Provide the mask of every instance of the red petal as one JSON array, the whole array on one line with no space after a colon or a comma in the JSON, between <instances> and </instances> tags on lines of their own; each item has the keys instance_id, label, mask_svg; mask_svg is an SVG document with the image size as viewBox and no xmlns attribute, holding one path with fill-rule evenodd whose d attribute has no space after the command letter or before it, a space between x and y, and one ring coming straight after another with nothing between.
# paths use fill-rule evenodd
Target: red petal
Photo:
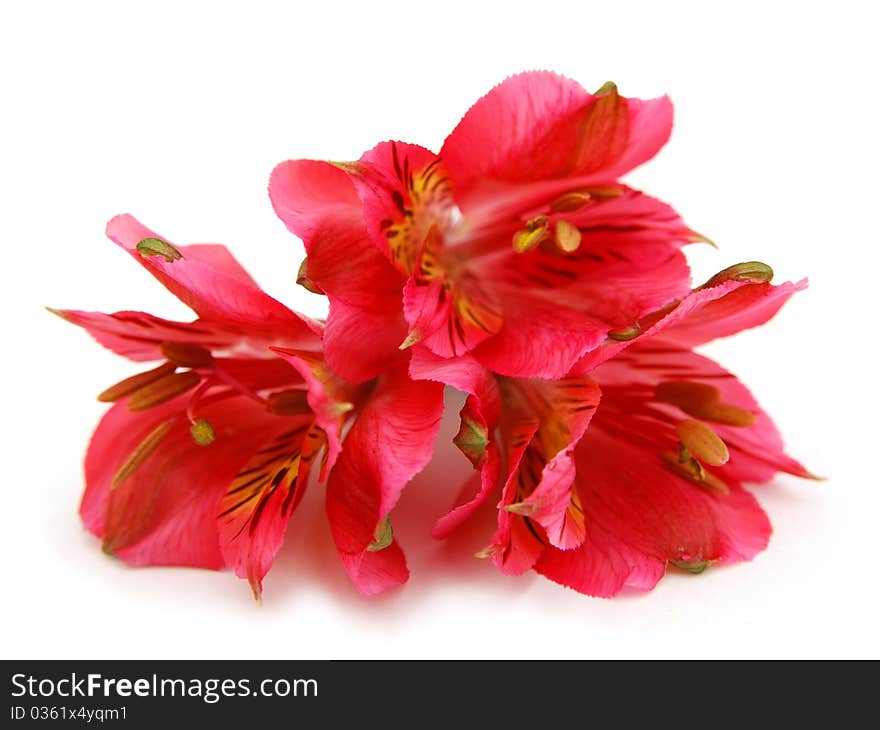
<instances>
[{"instance_id":1,"label":"red petal","mask_svg":"<svg viewBox=\"0 0 880 730\"><path fill-rule=\"evenodd\" d=\"M400 358L399 346L406 336L407 327L402 315L401 292L405 279L366 238L362 223L345 227L334 224L319 230L310 240L307 267L307 276L326 293L330 301L330 310L324 336L324 352L329 365L339 375L353 382L360 382L373 378Z\"/></svg>"},{"instance_id":2,"label":"red petal","mask_svg":"<svg viewBox=\"0 0 880 730\"><path fill-rule=\"evenodd\" d=\"M300 416L274 419L274 432L247 461L228 484L215 513L222 552L226 562L240 577L248 579L255 596L259 599L263 580L282 545L289 521L304 492L309 473L308 464L301 463L306 451L306 440L310 435L311 413Z\"/></svg>"},{"instance_id":3,"label":"red petal","mask_svg":"<svg viewBox=\"0 0 880 730\"><path fill-rule=\"evenodd\" d=\"M296 370L305 381L308 389L307 394L309 405L314 415L315 422L325 435L327 452L320 476L322 482L328 473L333 467L342 449L340 440L347 413L353 409L362 396L363 389L355 387L338 378L318 356L312 356L278 348L272 349Z\"/></svg>"},{"instance_id":4,"label":"red petal","mask_svg":"<svg viewBox=\"0 0 880 730\"><path fill-rule=\"evenodd\" d=\"M479 469L479 475L468 483L460 495L458 503L451 511L437 521L432 531L432 536L438 539L445 538L463 523L498 490L501 470L501 458L495 434L500 419L500 394L494 377L470 356L448 359L440 358L424 347L416 346L413 350L409 373L413 378L432 380L452 386L470 395L461 413L463 423L470 419L476 427L485 430L486 440L482 463L474 467ZM468 489L473 483L474 489Z\"/></svg>"},{"instance_id":5,"label":"red petal","mask_svg":"<svg viewBox=\"0 0 880 730\"><path fill-rule=\"evenodd\" d=\"M104 539L106 546L124 561L136 565L190 565L217 569L224 565L216 524L217 505L228 485L240 468L283 421L248 399L237 397L204 405L198 414L210 422L217 437L209 446L197 446L190 433L189 422L183 415L188 396L181 397L140 413L128 412L123 402L114 405L96 430L86 458L87 487L80 510L86 526ZM111 489L112 480L132 452L156 426L170 421L170 428L155 448L130 475Z\"/></svg>"},{"instance_id":6,"label":"red petal","mask_svg":"<svg viewBox=\"0 0 880 730\"><path fill-rule=\"evenodd\" d=\"M421 250L426 234L435 221L437 198L446 195L444 185L445 174L441 170L430 177L424 190L422 175L433 164L435 168L439 161L434 153L417 145L391 141L381 143L364 154L359 161L348 166L351 180L357 190L363 205L363 219L368 233L375 245L399 271L406 275L411 273Z\"/></svg>"},{"instance_id":7,"label":"red petal","mask_svg":"<svg viewBox=\"0 0 880 730\"><path fill-rule=\"evenodd\" d=\"M602 347L587 354L573 369L577 372L589 372L627 348L652 339L658 344L667 343L688 348L762 324L772 317L794 293L806 287L806 281L775 286L768 283L729 280L714 286L696 289L661 316L646 316L647 323L638 337L624 341L608 341Z\"/></svg>"},{"instance_id":8,"label":"red petal","mask_svg":"<svg viewBox=\"0 0 880 730\"><path fill-rule=\"evenodd\" d=\"M398 543L394 541L388 546L377 552L363 552L356 555L341 553L341 558L345 568L358 591L365 595L374 595L403 584L409 579L409 573L404 554Z\"/></svg>"},{"instance_id":9,"label":"red petal","mask_svg":"<svg viewBox=\"0 0 880 730\"><path fill-rule=\"evenodd\" d=\"M590 377L578 376L555 381L517 379L501 382L505 415L514 425L508 425L508 450L515 451L520 431L518 423L538 423L538 428L529 440L519 463L510 471L502 505L543 528L543 536L551 545L563 549L570 549L584 542L585 530L582 510L572 490L575 478L574 451L587 430L600 399L600 389ZM508 488L515 483L516 494Z\"/></svg>"},{"instance_id":10,"label":"red petal","mask_svg":"<svg viewBox=\"0 0 880 730\"><path fill-rule=\"evenodd\" d=\"M312 237L328 227L344 228L361 218L361 204L356 192L346 173L336 166L326 162L309 160L293 160L280 163L272 172L269 187L270 198L276 213L290 230L304 242L308 252Z\"/></svg>"},{"instance_id":11,"label":"red petal","mask_svg":"<svg viewBox=\"0 0 880 730\"><path fill-rule=\"evenodd\" d=\"M714 561L732 562L750 559L766 546L771 530L767 518L754 498L736 484L731 484L730 493L723 496L711 493L669 471L655 453L621 432L611 436L600 425L601 410L577 451L578 487L589 536L582 546L572 551L545 550L536 566L536 570L553 580L590 595L613 596L625 585L645 589L652 587L661 576L667 561L698 567ZM637 432L642 427L636 420L622 417L621 423L628 423ZM605 391L605 404L614 396Z\"/></svg>"},{"instance_id":12,"label":"red petal","mask_svg":"<svg viewBox=\"0 0 880 730\"><path fill-rule=\"evenodd\" d=\"M409 279L404 290L404 313L412 333L419 342L441 357L452 357L467 353L500 330L502 323L500 308L492 293L490 285L459 282L450 289L440 277L425 282L414 276Z\"/></svg>"},{"instance_id":13,"label":"red petal","mask_svg":"<svg viewBox=\"0 0 880 730\"><path fill-rule=\"evenodd\" d=\"M498 527L486 552L502 573L510 575L520 575L532 568L547 545L546 537L540 527L531 522L530 518L507 511L505 508L519 501L517 496L519 468L527 454L527 450L540 425L537 420L522 420L515 423L507 424L503 436L507 453L507 480L504 486L499 504Z\"/></svg>"},{"instance_id":14,"label":"red petal","mask_svg":"<svg viewBox=\"0 0 880 730\"><path fill-rule=\"evenodd\" d=\"M730 461L714 471L723 479L751 483L765 482L781 471L802 477L811 477L810 473L798 462L785 454L783 441L773 422L745 386L732 374L710 359L686 349L664 342L658 337L636 345L609 361L593 372L593 376L605 387L616 386L620 391L647 392L652 401L659 404L654 394L658 384L669 381L682 381L705 384L719 390L722 401L745 410L754 416L754 424L747 426L736 426L708 421L730 450ZM678 420L684 420L692 416L664 402L661 406Z\"/></svg>"},{"instance_id":15,"label":"red petal","mask_svg":"<svg viewBox=\"0 0 880 730\"><path fill-rule=\"evenodd\" d=\"M339 375L353 382L369 380L388 368L400 355L398 348L406 336L407 328L401 312L401 291L406 280L388 261L370 240L364 224L362 204L348 175L341 169L329 163L305 160L283 162L274 170L270 183L270 195L276 212L290 230L303 239L307 252L306 272L308 279L329 297L330 311L324 336L324 351L328 364Z\"/></svg>"},{"instance_id":16,"label":"red petal","mask_svg":"<svg viewBox=\"0 0 880 730\"><path fill-rule=\"evenodd\" d=\"M605 339L610 325L592 318L587 314L562 307L551 300L535 297L504 301L504 324L498 334L482 343L473 353L477 360L487 368L500 374L519 377L539 377L550 378L563 376L586 353L600 345Z\"/></svg>"},{"instance_id":17,"label":"red petal","mask_svg":"<svg viewBox=\"0 0 880 730\"><path fill-rule=\"evenodd\" d=\"M195 311L202 319L232 327L246 329L250 337L282 340L276 343L295 347L316 349L320 340L320 328L314 323L296 314L255 286L248 275L242 276L241 266L231 264L232 254L220 257L215 246L175 247L183 257L169 261L161 255L143 255L137 251L137 243L148 238L162 238L128 215L119 215L107 224L107 235L127 251L183 302ZM219 263L223 268L213 268Z\"/></svg>"},{"instance_id":18,"label":"red petal","mask_svg":"<svg viewBox=\"0 0 880 730\"><path fill-rule=\"evenodd\" d=\"M520 74L507 79L474 104L443 145L440 155L452 175L459 204L465 211L486 180L520 184L558 178L592 178L610 181L653 156L668 139L672 122L672 106L666 97L649 101L629 100L617 95L616 90L596 96L589 94L578 83L552 73L539 71Z\"/></svg>"},{"instance_id":19,"label":"red petal","mask_svg":"<svg viewBox=\"0 0 880 730\"><path fill-rule=\"evenodd\" d=\"M690 271L680 248L693 234L670 206L637 191L623 188L622 194L559 216L580 230L581 244L575 252L565 253L549 242L525 253L515 253L507 240L485 263L478 260L471 268L500 303L503 321L500 332L475 349L474 354L488 368L509 376L555 378L564 376L579 359L605 341L608 331L630 327L646 314L690 292Z\"/></svg>"},{"instance_id":20,"label":"red petal","mask_svg":"<svg viewBox=\"0 0 880 730\"><path fill-rule=\"evenodd\" d=\"M714 298L698 309L694 309L687 317L678 319L674 325L666 328L662 336L664 340L671 340L683 346L692 347L764 324L774 316L795 292L804 290L808 285L805 279L795 283L790 282L775 286L768 283L743 285L720 298Z\"/></svg>"},{"instance_id":21,"label":"red petal","mask_svg":"<svg viewBox=\"0 0 880 730\"><path fill-rule=\"evenodd\" d=\"M184 323L167 320L142 312L126 311L109 314L71 310L52 310L64 319L85 329L100 344L114 352L135 361L147 361L163 359L161 348L162 342L183 342L200 345L210 350L230 348L242 340L240 333L227 331L213 324L198 320L191 323Z\"/></svg>"},{"instance_id":22,"label":"red petal","mask_svg":"<svg viewBox=\"0 0 880 730\"><path fill-rule=\"evenodd\" d=\"M394 507L404 487L429 461L442 413L443 388L439 383L411 380L403 369L381 375L345 440L342 453L328 480L327 491L327 509L332 533L339 552L345 556L348 568L361 566L360 559L373 541L378 526ZM368 590L371 583L364 584L359 568L349 573L359 590Z\"/></svg>"}]
</instances>

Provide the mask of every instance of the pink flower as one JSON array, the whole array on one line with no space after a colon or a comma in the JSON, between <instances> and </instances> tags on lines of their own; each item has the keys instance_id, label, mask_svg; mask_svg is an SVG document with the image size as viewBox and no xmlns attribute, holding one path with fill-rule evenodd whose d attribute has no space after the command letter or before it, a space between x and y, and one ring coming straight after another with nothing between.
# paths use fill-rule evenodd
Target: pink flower
<instances>
[{"instance_id":1,"label":"pink flower","mask_svg":"<svg viewBox=\"0 0 880 730\"><path fill-rule=\"evenodd\" d=\"M627 586L650 590L664 574L668 563L698 573L715 561L732 562L749 559L766 546L771 530L765 514L743 484L764 482L780 471L810 478L805 468L785 454L779 433L746 388L734 376L709 359L694 352L692 347L766 322L803 283L771 286L769 268L760 263L733 266L681 300L642 319L628 340L612 339L583 358L564 379L515 379L490 375L471 357L443 361L424 347L414 350L411 374L452 384L470 394L462 414L462 429L456 442L480 472L477 481L464 490L458 506L435 525L435 536L444 537L489 499L499 499L498 528L482 556L491 558L503 573L519 574L531 568L555 581L594 596L613 596Z\"/></svg>"},{"instance_id":2,"label":"pink flower","mask_svg":"<svg viewBox=\"0 0 880 730\"><path fill-rule=\"evenodd\" d=\"M332 532L346 568L358 589L369 594L406 580L408 568L387 519L405 483L429 460L442 406L442 386L408 379L404 355L372 383L358 387L336 377L324 363L321 348L322 325L293 312L263 292L224 247L215 245L174 246L128 216L118 216L109 223L107 233L199 316L193 323L172 322L139 312L96 313L67 310L56 314L87 329L100 344L132 360L162 362L107 389L99 398L114 404L95 432L86 457L86 488L80 508L85 527L103 540L105 549L131 565L185 565L216 569L228 567L250 582L256 597L282 543L289 519L303 494L313 463L321 460L320 479L327 478L327 509ZM343 454L340 442L343 425L353 422Z\"/></svg>"},{"instance_id":3,"label":"pink flower","mask_svg":"<svg viewBox=\"0 0 880 730\"><path fill-rule=\"evenodd\" d=\"M543 71L511 77L473 105L436 154L416 145L384 141L354 162L287 161L274 170L269 189L275 211L307 247L298 282L330 299L327 324L298 315L263 292L223 246L174 246L126 215L112 219L107 233L197 314L194 322L172 322L140 312L57 311L112 351L151 367L107 389L99 398L114 404L98 426L88 451L81 518L109 552L134 565L170 564L233 569L258 597L312 473L325 489L328 524L343 565L358 590L371 595L408 580L408 567L390 517L407 483L429 462L442 413L444 385L466 393L455 443L475 469L453 509L435 523L434 537L446 537L484 505L497 504L497 518L483 552L507 575L534 571L589 595L611 596L629 587L652 589L670 564L697 573L713 562L748 560L767 545L771 525L744 485L764 482L779 472L812 476L787 454L771 420L734 376L693 349L704 342L765 323L804 282L772 286L770 267L754 262L728 268L694 291L681 247L700 238L669 206L621 183L620 176L654 156L670 135L673 111L667 97L646 101L623 98L612 83L591 94L568 79Z\"/></svg>"},{"instance_id":4,"label":"pink flower","mask_svg":"<svg viewBox=\"0 0 880 730\"><path fill-rule=\"evenodd\" d=\"M533 72L511 77L476 103L446 140L438 156L419 146L397 142L383 142L351 164L301 160L282 163L273 172L269 191L276 211L291 231L304 240L308 255L299 282L330 297L330 309L325 336L326 361L341 375L357 383L373 377L395 359L397 350L418 343L443 359L470 354L482 366L509 377L561 377L616 330L628 330L639 318L689 291L689 271L679 247L698 238L669 206L619 183L619 176L652 157L669 137L673 111L667 97L646 101L623 98L612 83L591 95L574 82L549 72Z\"/></svg>"}]
</instances>

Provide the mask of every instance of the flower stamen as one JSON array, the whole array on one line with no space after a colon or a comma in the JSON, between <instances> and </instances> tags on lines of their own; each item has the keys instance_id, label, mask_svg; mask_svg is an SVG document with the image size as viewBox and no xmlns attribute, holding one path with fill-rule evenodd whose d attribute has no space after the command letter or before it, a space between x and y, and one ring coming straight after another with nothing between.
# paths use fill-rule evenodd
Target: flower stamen
<instances>
[{"instance_id":1,"label":"flower stamen","mask_svg":"<svg viewBox=\"0 0 880 730\"><path fill-rule=\"evenodd\" d=\"M560 249L567 253L571 253L575 251L579 248L581 241L581 233L579 229L567 221L561 219L556 222L555 229L555 240Z\"/></svg>"},{"instance_id":2,"label":"flower stamen","mask_svg":"<svg viewBox=\"0 0 880 730\"><path fill-rule=\"evenodd\" d=\"M124 461L112 478L110 489L116 488L135 472L140 466L155 450L171 428L175 419L170 419L162 423L149 433Z\"/></svg>"},{"instance_id":3,"label":"flower stamen","mask_svg":"<svg viewBox=\"0 0 880 730\"><path fill-rule=\"evenodd\" d=\"M177 367L172 363L166 362L151 370L128 377L109 387L99 394L96 398L101 402L115 402L154 382L175 371Z\"/></svg>"},{"instance_id":4,"label":"flower stamen","mask_svg":"<svg viewBox=\"0 0 880 730\"><path fill-rule=\"evenodd\" d=\"M513 247L516 252L521 253L527 252L549 238L549 217L541 215L534 218L526 222L525 228L516 232L513 237Z\"/></svg>"},{"instance_id":5,"label":"flower stamen","mask_svg":"<svg viewBox=\"0 0 880 730\"><path fill-rule=\"evenodd\" d=\"M169 362L173 363L178 366L189 368L208 368L213 366L214 360L210 351L196 344L183 342L166 341L161 344L161 352Z\"/></svg>"},{"instance_id":6,"label":"flower stamen","mask_svg":"<svg viewBox=\"0 0 880 730\"><path fill-rule=\"evenodd\" d=\"M201 381L201 376L192 370L178 373L172 373L164 376L133 393L127 405L129 410L134 411L146 410L166 402L182 394L196 386Z\"/></svg>"},{"instance_id":7,"label":"flower stamen","mask_svg":"<svg viewBox=\"0 0 880 730\"><path fill-rule=\"evenodd\" d=\"M755 423L755 414L744 408L723 401L720 390L705 383L680 380L682 381L664 381L656 387L656 398L660 401L674 405L689 415L704 421L739 427L749 427Z\"/></svg>"}]
</instances>

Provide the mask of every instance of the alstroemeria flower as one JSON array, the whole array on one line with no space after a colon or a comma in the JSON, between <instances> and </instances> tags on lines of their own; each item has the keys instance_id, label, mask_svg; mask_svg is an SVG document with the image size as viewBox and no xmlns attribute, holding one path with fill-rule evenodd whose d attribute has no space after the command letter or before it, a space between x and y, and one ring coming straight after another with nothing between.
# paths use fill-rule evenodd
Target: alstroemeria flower
<instances>
[{"instance_id":1,"label":"alstroemeria flower","mask_svg":"<svg viewBox=\"0 0 880 730\"><path fill-rule=\"evenodd\" d=\"M561 380L514 379L488 374L472 357L445 361L423 348L414 350L411 374L450 383L471 394L462 413L462 430L456 442L481 471L478 483L465 490L459 505L436 525L435 536L442 538L500 490L498 527L483 556L490 557L503 572L516 575L530 569L589 595L612 596L626 586L650 590L663 575L668 563L697 573L715 561L732 562L749 559L765 547L771 533L768 518L743 484L764 483L779 471L810 478L802 465L785 455L779 433L746 388L729 372L692 350L695 346L766 322L803 283L772 286L769 267L752 263L729 268L686 297L642 319L629 340L609 340L582 360ZM482 459L473 459L475 444Z\"/></svg>"},{"instance_id":2,"label":"alstroemeria flower","mask_svg":"<svg viewBox=\"0 0 880 730\"><path fill-rule=\"evenodd\" d=\"M325 339L326 358L335 371L353 381L365 381L382 371L398 350L418 343L443 359L470 354L485 368L507 376L555 378L565 375L578 360L618 330L627 331L644 315L687 293L690 287L689 271L680 246L699 238L668 205L619 183L620 176L653 156L669 138L673 111L667 97L646 101L624 98L611 83L592 95L574 82L546 71L512 76L476 103L446 140L438 155L412 144L385 141L354 163L333 163L304 160L283 162L273 172L269 191L275 210L289 229L303 240L308 254L300 273L300 283L329 297L330 308Z\"/></svg>"},{"instance_id":3,"label":"alstroemeria flower","mask_svg":"<svg viewBox=\"0 0 880 730\"><path fill-rule=\"evenodd\" d=\"M67 310L55 313L85 328L100 344L135 361L158 361L162 363L112 386L98 397L114 404L96 429L86 457L86 488L80 509L85 526L103 540L105 549L132 565L185 565L216 569L228 567L250 582L256 597L281 544L290 518L303 493L313 464L323 452L320 479L327 479L327 509L333 535L350 576L358 589L369 594L404 581L408 575L402 552L393 539L388 519L403 486L429 460L442 406L442 385L409 380L404 357L370 384L354 385L337 377L324 363L321 348L322 325L293 312L263 292L222 245L174 246L128 216L118 216L108 224L108 234L199 316L191 323L167 321L141 312L96 313ZM343 454L340 443L343 427L353 422Z\"/></svg>"}]
</instances>

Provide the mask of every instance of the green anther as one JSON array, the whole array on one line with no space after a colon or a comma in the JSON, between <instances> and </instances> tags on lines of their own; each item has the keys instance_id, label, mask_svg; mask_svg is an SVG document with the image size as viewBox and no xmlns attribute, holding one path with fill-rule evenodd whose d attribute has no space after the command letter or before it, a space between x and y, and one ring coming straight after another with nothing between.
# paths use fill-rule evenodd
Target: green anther
<instances>
[{"instance_id":1,"label":"green anther","mask_svg":"<svg viewBox=\"0 0 880 730\"><path fill-rule=\"evenodd\" d=\"M163 256L169 263L183 258L182 254L173 246L167 242L155 237L150 237L139 241L136 247L137 252L144 258L155 256Z\"/></svg>"},{"instance_id":2,"label":"green anther","mask_svg":"<svg viewBox=\"0 0 880 730\"><path fill-rule=\"evenodd\" d=\"M710 288L721 284L727 281L736 281L752 283L766 283L772 280L774 273L771 267L761 262L754 261L740 263L727 268L714 276L700 288Z\"/></svg>"},{"instance_id":3,"label":"green anther","mask_svg":"<svg viewBox=\"0 0 880 730\"><path fill-rule=\"evenodd\" d=\"M475 468L480 468L485 460L489 438L488 432L485 426L474 419L463 415L461 419L460 430L452 441L456 446L471 462Z\"/></svg>"},{"instance_id":4,"label":"green anther","mask_svg":"<svg viewBox=\"0 0 880 730\"><path fill-rule=\"evenodd\" d=\"M390 546L394 540L392 527L390 522L390 518L387 514L379 524L375 532L373 542L367 547L367 551L372 552L377 552Z\"/></svg>"},{"instance_id":5,"label":"green anther","mask_svg":"<svg viewBox=\"0 0 880 730\"><path fill-rule=\"evenodd\" d=\"M296 282L307 290L316 294L323 295L324 291L313 281L311 279L308 274L308 258L305 258L300 265L297 276Z\"/></svg>"},{"instance_id":6,"label":"green anther","mask_svg":"<svg viewBox=\"0 0 880 730\"><path fill-rule=\"evenodd\" d=\"M678 568L686 571L692 574L697 575L705 571L711 565L711 561L706 561L694 560L688 561L680 560L678 561L671 561L674 566Z\"/></svg>"},{"instance_id":7,"label":"green anther","mask_svg":"<svg viewBox=\"0 0 880 730\"><path fill-rule=\"evenodd\" d=\"M198 418L191 424L190 432L195 443L200 446L208 446L215 440L216 434L211 424L205 418Z\"/></svg>"},{"instance_id":8,"label":"green anther","mask_svg":"<svg viewBox=\"0 0 880 730\"><path fill-rule=\"evenodd\" d=\"M137 471L146 459L153 453L170 430L173 424L173 420L169 420L162 423L148 434L128 456L114 475L111 481L110 489L116 488Z\"/></svg>"},{"instance_id":9,"label":"green anther","mask_svg":"<svg viewBox=\"0 0 880 730\"><path fill-rule=\"evenodd\" d=\"M639 324L635 323L634 325L609 331L607 335L609 339L622 342L634 339L640 335L642 331Z\"/></svg>"}]
</instances>

